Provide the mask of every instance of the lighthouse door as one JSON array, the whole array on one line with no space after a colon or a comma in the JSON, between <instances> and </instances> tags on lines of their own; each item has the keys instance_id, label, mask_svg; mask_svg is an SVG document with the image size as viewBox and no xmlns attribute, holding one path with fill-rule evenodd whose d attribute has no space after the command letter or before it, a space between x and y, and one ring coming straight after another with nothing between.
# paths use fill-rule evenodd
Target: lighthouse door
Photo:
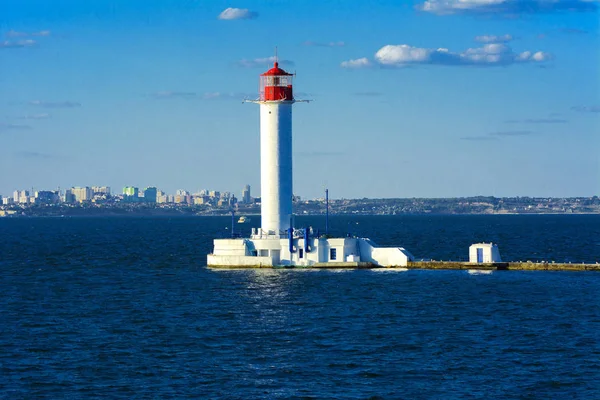
<instances>
[{"instance_id":1,"label":"lighthouse door","mask_svg":"<svg viewBox=\"0 0 600 400\"><path fill-rule=\"evenodd\" d=\"M477 262L479 263L483 263L483 248L477 248Z\"/></svg>"}]
</instances>

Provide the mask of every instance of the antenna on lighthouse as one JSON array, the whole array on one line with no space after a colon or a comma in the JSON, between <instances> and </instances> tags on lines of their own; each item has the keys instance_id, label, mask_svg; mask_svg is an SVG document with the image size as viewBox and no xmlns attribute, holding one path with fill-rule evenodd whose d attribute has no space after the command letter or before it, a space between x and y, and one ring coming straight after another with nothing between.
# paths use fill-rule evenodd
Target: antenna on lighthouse
<instances>
[{"instance_id":1,"label":"antenna on lighthouse","mask_svg":"<svg viewBox=\"0 0 600 400\"><path fill-rule=\"evenodd\" d=\"M326 214L326 224L325 231L326 229L326 234L328 234L329 224L329 191L327 187L325 190Z\"/></svg>"}]
</instances>

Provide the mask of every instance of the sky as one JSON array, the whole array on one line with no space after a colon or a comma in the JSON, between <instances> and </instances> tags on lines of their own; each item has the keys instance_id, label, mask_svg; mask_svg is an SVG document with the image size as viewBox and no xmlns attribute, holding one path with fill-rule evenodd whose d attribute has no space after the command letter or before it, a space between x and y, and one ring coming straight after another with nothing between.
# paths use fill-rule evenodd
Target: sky
<instances>
[{"instance_id":1,"label":"sky","mask_svg":"<svg viewBox=\"0 0 600 400\"><path fill-rule=\"evenodd\" d=\"M124 186L155 186L164 191L211 189L240 194L244 184L251 184L253 196L260 196L259 106L241 101L257 97L259 75L271 67L276 46L281 67L295 74L295 97L312 101L293 105L294 193L304 198L322 197L326 187L332 198L457 197L480 195L505 196L591 196L600 194L600 1L594 0L444 0L386 1L324 0L220 1L180 0L0 0L0 195L9 196L17 189L47 190L77 186L109 186L119 194Z\"/></svg>"}]
</instances>

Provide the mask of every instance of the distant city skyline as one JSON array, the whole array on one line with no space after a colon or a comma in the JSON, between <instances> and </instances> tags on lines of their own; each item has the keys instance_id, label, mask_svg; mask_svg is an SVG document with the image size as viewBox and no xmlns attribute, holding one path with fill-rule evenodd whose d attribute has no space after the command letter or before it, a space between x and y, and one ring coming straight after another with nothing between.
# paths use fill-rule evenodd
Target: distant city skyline
<instances>
[{"instance_id":1,"label":"distant city skyline","mask_svg":"<svg viewBox=\"0 0 600 400\"><path fill-rule=\"evenodd\" d=\"M215 206L234 206L238 204L250 205L261 199L252 197L250 185L245 185L241 191L241 195L237 196L233 192L216 190L202 189L192 192L181 188L174 193L168 193L152 186L141 189L135 186L127 186L119 190L114 191L108 186L73 186L68 188L46 189L36 190L35 188L18 190L13 191L11 195L0 195L0 206L27 205L52 205L62 203L70 204L79 203L113 204L117 202L130 203L151 203L164 204L168 203Z\"/></svg>"},{"instance_id":2,"label":"distant city skyline","mask_svg":"<svg viewBox=\"0 0 600 400\"><path fill-rule=\"evenodd\" d=\"M282 68L297 73L294 86L298 97L314 101L294 106L294 193L306 198L320 198L327 186L333 198L361 198L464 197L473 195L563 197L590 196L600 194L600 44L599 1L499 0L487 3L475 0L355 1L318 1L172 2L132 0L126 2L63 0L60 5L41 0L5 0L0 27L0 195L9 196L16 190L48 190L89 185L155 187L171 194L180 189L218 188L232 191L239 199L244 185L251 185L254 197L260 196L260 180L258 106L240 104L242 99L256 96L259 74L269 68L277 45Z\"/></svg>"}]
</instances>

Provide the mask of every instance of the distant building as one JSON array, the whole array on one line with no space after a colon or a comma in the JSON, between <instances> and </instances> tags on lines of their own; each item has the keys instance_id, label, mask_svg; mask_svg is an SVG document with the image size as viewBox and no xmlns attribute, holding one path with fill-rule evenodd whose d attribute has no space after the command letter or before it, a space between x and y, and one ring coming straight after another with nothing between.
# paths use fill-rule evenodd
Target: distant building
<instances>
[{"instance_id":1,"label":"distant building","mask_svg":"<svg viewBox=\"0 0 600 400\"><path fill-rule=\"evenodd\" d=\"M208 198L207 196L195 196L193 200L195 205L202 205L207 204L209 199Z\"/></svg>"},{"instance_id":2,"label":"distant building","mask_svg":"<svg viewBox=\"0 0 600 400\"><path fill-rule=\"evenodd\" d=\"M29 201L29 191L25 190L21 191L17 190L13 192L13 197L14 203L27 204Z\"/></svg>"},{"instance_id":3,"label":"distant building","mask_svg":"<svg viewBox=\"0 0 600 400\"><path fill-rule=\"evenodd\" d=\"M227 198L223 197L218 200L217 205L217 206L222 207L228 206L232 206L236 204L237 200L235 197L236 196L234 196Z\"/></svg>"},{"instance_id":4,"label":"distant building","mask_svg":"<svg viewBox=\"0 0 600 400\"><path fill-rule=\"evenodd\" d=\"M107 196L111 194L111 191L109 186L92 186L92 189L93 195L107 195Z\"/></svg>"},{"instance_id":5,"label":"distant building","mask_svg":"<svg viewBox=\"0 0 600 400\"><path fill-rule=\"evenodd\" d=\"M144 191L144 201L150 203L157 203L158 191L156 187L147 187Z\"/></svg>"},{"instance_id":6,"label":"distant building","mask_svg":"<svg viewBox=\"0 0 600 400\"><path fill-rule=\"evenodd\" d=\"M210 196L208 197L215 198L220 198L220 192L218 191L211 190L212 191L209 191L208 195Z\"/></svg>"},{"instance_id":7,"label":"distant building","mask_svg":"<svg viewBox=\"0 0 600 400\"><path fill-rule=\"evenodd\" d=\"M186 190L181 190L181 189L176 191L176 195L185 196L191 195L190 194L190 192Z\"/></svg>"},{"instance_id":8,"label":"distant building","mask_svg":"<svg viewBox=\"0 0 600 400\"><path fill-rule=\"evenodd\" d=\"M93 194L92 189L89 187L72 187L70 190L75 199L76 202L80 202L91 201Z\"/></svg>"},{"instance_id":9,"label":"distant building","mask_svg":"<svg viewBox=\"0 0 600 400\"><path fill-rule=\"evenodd\" d=\"M139 200L139 188L130 186L128 186L123 188L123 201L128 202L138 202Z\"/></svg>"},{"instance_id":10,"label":"distant building","mask_svg":"<svg viewBox=\"0 0 600 400\"><path fill-rule=\"evenodd\" d=\"M92 202L97 203L101 203L105 202L111 198L111 191L110 187L106 186L92 186L92 191L93 195L92 198Z\"/></svg>"},{"instance_id":11,"label":"distant building","mask_svg":"<svg viewBox=\"0 0 600 400\"><path fill-rule=\"evenodd\" d=\"M247 204L249 204L251 201L251 190L250 185L245 185L244 189L242 190L242 194L241 199L242 197L242 203Z\"/></svg>"},{"instance_id":12,"label":"distant building","mask_svg":"<svg viewBox=\"0 0 600 400\"><path fill-rule=\"evenodd\" d=\"M175 194L174 202L177 204L183 204L187 203L187 197L189 196L178 194L176 196Z\"/></svg>"},{"instance_id":13,"label":"distant building","mask_svg":"<svg viewBox=\"0 0 600 400\"><path fill-rule=\"evenodd\" d=\"M162 204L167 203L168 201L168 196L163 194L159 195L157 195L157 197L156 202Z\"/></svg>"},{"instance_id":14,"label":"distant building","mask_svg":"<svg viewBox=\"0 0 600 400\"><path fill-rule=\"evenodd\" d=\"M128 186L123 188L123 195L127 196L131 196L138 197L139 193L139 188L130 186Z\"/></svg>"},{"instance_id":15,"label":"distant building","mask_svg":"<svg viewBox=\"0 0 600 400\"><path fill-rule=\"evenodd\" d=\"M58 192L52 191L37 191L35 194L35 203L38 204L54 204L58 203L60 199L59 194Z\"/></svg>"},{"instance_id":16,"label":"distant building","mask_svg":"<svg viewBox=\"0 0 600 400\"><path fill-rule=\"evenodd\" d=\"M156 202L159 203L167 203L167 198L168 200L167 194L160 190L157 191L157 195Z\"/></svg>"},{"instance_id":17,"label":"distant building","mask_svg":"<svg viewBox=\"0 0 600 400\"><path fill-rule=\"evenodd\" d=\"M12 199L14 198L8 197L2 199L2 204L4 205L8 205L13 204L14 200Z\"/></svg>"},{"instance_id":18,"label":"distant building","mask_svg":"<svg viewBox=\"0 0 600 400\"><path fill-rule=\"evenodd\" d=\"M64 198L61 200L65 203L73 203L76 201L75 197L72 192L70 188L65 191Z\"/></svg>"}]
</instances>

